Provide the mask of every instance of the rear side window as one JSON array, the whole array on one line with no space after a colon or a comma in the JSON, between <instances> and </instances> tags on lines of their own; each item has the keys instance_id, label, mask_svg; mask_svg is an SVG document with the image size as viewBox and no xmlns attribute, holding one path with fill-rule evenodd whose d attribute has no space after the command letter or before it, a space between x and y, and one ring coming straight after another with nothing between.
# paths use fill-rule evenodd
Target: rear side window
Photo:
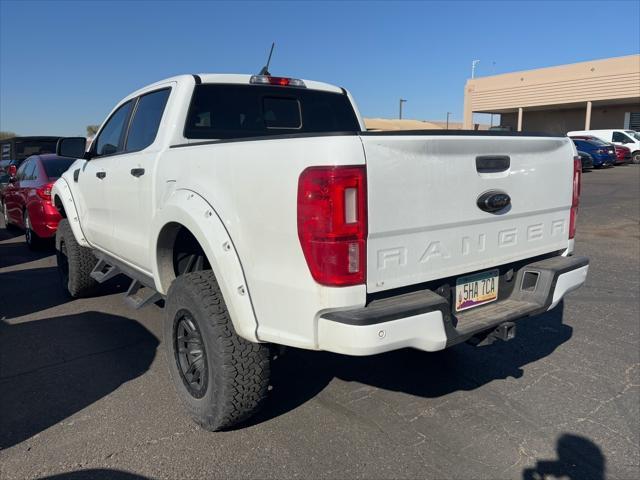
<instances>
[{"instance_id":1,"label":"rear side window","mask_svg":"<svg viewBox=\"0 0 640 480\"><path fill-rule=\"evenodd\" d=\"M184 131L185 138L200 139L229 139L292 133L320 133L360 131L360 127L350 102L345 94L297 88L271 86L211 84L203 84L195 87Z\"/></svg>"},{"instance_id":2,"label":"rear side window","mask_svg":"<svg viewBox=\"0 0 640 480\"><path fill-rule=\"evenodd\" d=\"M126 126L132 107L132 101L129 101L116 110L116 111L109 119L97 138L95 151L98 156L114 154L123 150L124 144L124 134L126 130Z\"/></svg>"},{"instance_id":3,"label":"rear side window","mask_svg":"<svg viewBox=\"0 0 640 480\"><path fill-rule=\"evenodd\" d=\"M161 119L170 93L170 89L164 89L141 96L139 100L132 120L127 139L126 151L130 152L142 150L152 144L155 140Z\"/></svg>"},{"instance_id":4,"label":"rear side window","mask_svg":"<svg viewBox=\"0 0 640 480\"><path fill-rule=\"evenodd\" d=\"M624 134L620 132L613 132L613 137L612 141L615 142L619 142L623 143L627 142L631 142L630 138Z\"/></svg>"},{"instance_id":5,"label":"rear side window","mask_svg":"<svg viewBox=\"0 0 640 480\"><path fill-rule=\"evenodd\" d=\"M18 180L23 181L31 180L31 176L35 169L35 159L28 159L18 170L16 176Z\"/></svg>"},{"instance_id":6,"label":"rear side window","mask_svg":"<svg viewBox=\"0 0 640 480\"><path fill-rule=\"evenodd\" d=\"M75 160L70 158L61 158L57 158L42 160L43 166L46 174L49 179L57 178L61 177L64 172L68 169Z\"/></svg>"}]
</instances>

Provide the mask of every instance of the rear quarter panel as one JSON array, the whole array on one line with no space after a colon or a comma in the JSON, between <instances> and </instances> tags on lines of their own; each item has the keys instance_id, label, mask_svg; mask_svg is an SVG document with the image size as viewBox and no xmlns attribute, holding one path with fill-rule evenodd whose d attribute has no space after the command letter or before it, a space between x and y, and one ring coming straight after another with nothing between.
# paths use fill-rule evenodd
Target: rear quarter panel
<instances>
[{"instance_id":1,"label":"rear quarter panel","mask_svg":"<svg viewBox=\"0 0 640 480\"><path fill-rule=\"evenodd\" d=\"M311 277L299 243L297 229L297 188L299 175L306 167L321 165L352 165L364 163L362 144L356 135L347 135L214 143L205 145L170 148L161 158L158 174L156 197L161 206L171 195L172 191L189 190L198 193L212 206L230 236L242 264L258 324L257 336L260 340L307 348L317 348L316 323L320 312L330 308L364 305L366 294L364 285L344 288L329 288L318 285ZM221 239L210 239L215 243Z\"/></svg>"}]
</instances>

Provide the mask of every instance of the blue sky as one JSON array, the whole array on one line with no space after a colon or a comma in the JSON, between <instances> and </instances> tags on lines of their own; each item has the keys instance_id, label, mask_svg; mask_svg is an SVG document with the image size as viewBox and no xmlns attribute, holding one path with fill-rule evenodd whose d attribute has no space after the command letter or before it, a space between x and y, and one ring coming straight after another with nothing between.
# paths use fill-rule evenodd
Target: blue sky
<instances>
[{"instance_id":1,"label":"blue sky","mask_svg":"<svg viewBox=\"0 0 640 480\"><path fill-rule=\"evenodd\" d=\"M256 73L264 63L271 41L276 41L271 73L325 81L347 87L354 95L365 117L396 117L399 97L409 99L404 108L406 118L444 120L447 111L453 112L452 119L462 119L463 89L474 59L481 59L476 74L480 76L640 52L640 1L621 2L555 1L443 2L190 2L162 1L150 2L99 1L43 2L0 0L0 129L24 134L83 135L87 124L100 123L118 100L141 86L175 74L205 72Z\"/></svg>"}]
</instances>

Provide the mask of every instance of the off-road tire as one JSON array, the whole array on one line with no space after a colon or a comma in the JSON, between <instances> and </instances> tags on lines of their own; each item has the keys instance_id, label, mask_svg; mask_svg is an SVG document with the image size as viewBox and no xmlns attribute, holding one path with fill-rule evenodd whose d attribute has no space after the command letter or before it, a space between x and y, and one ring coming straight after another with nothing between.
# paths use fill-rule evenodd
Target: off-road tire
<instances>
[{"instance_id":1,"label":"off-road tire","mask_svg":"<svg viewBox=\"0 0 640 480\"><path fill-rule=\"evenodd\" d=\"M70 225L67 219L61 219L58 225L55 241L56 249L56 259L62 287L65 292L72 298L88 297L94 293L99 283L91 277L90 274L97 262L97 260L90 249L79 245L76 240Z\"/></svg>"},{"instance_id":2,"label":"off-road tire","mask_svg":"<svg viewBox=\"0 0 640 480\"><path fill-rule=\"evenodd\" d=\"M212 431L228 429L244 421L257 412L267 395L270 371L270 352L268 344L254 343L237 336L217 281L212 271L206 270L180 275L172 284L168 292L165 309L164 334L165 349L170 375L178 395L195 422L205 429ZM185 340L178 340L179 324L186 316L195 323L201 340L205 368L200 381L202 390L194 394L180 364L178 343L182 342L183 361Z\"/></svg>"}]
</instances>

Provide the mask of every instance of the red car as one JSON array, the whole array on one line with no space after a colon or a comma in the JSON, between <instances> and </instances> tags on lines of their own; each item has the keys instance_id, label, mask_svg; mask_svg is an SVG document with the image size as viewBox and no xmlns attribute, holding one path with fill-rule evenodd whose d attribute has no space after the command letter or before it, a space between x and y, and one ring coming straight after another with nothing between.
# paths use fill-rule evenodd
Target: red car
<instances>
[{"instance_id":1,"label":"red car","mask_svg":"<svg viewBox=\"0 0 640 480\"><path fill-rule=\"evenodd\" d=\"M51 189L53 184L69 167L75 160L71 158L59 157L54 154L32 155L25 160L11 179L4 192L3 207L5 226L15 225L25 229L25 238L29 247L35 248L42 239L54 237L61 216L51 202Z\"/></svg>"},{"instance_id":2,"label":"red car","mask_svg":"<svg viewBox=\"0 0 640 480\"><path fill-rule=\"evenodd\" d=\"M616 157L616 165L621 164L631 163L632 159L631 150L627 147L619 145L614 145Z\"/></svg>"}]
</instances>

